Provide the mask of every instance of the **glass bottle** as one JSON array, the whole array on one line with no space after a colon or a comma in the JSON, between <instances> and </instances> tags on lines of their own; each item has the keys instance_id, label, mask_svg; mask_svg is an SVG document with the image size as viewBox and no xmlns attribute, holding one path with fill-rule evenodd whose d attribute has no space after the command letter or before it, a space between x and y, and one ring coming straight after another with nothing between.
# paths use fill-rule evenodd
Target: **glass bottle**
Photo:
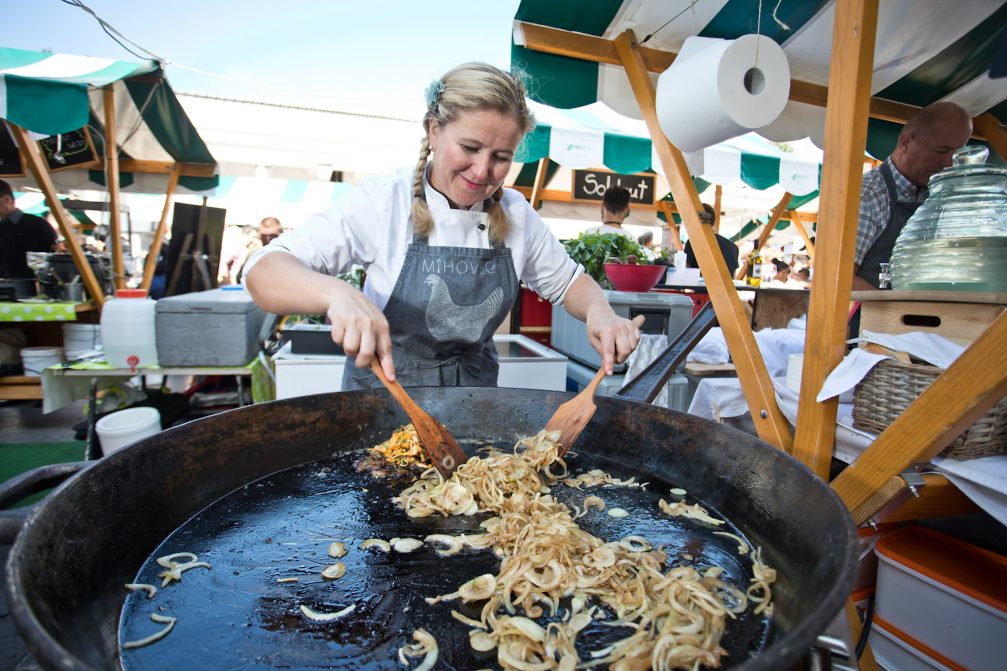
<instances>
[{"instance_id":1,"label":"glass bottle","mask_svg":"<svg viewBox=\"0 0 1007 671\"><path fill-rule=\"evenodd\" d=\"M759 287L761 283L761 276L762 256L759 250L759 242L755 241L753 249L749 255L747 261L748 265L747 267L746 284L755 287Z\"/></svg>"}]
</instances>

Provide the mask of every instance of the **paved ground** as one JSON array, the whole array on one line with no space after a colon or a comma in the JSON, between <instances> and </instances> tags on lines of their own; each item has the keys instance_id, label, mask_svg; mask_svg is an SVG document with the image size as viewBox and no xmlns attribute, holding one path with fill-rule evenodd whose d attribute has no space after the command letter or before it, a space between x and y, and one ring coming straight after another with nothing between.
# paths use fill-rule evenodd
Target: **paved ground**
<instances>
[{"instance_id":1,"label":"paved ground","mask_svg":"<svg viewBox=\"0 0 1007 671\"><path fill-rule=\"evenodd\" d=\"M62 442L74 440L73 425L85 419L83 407L85 402L81 400L52 413L43 414L40 401L0 401L0 443L20 443Z\"/></svg>"}]
</instances>

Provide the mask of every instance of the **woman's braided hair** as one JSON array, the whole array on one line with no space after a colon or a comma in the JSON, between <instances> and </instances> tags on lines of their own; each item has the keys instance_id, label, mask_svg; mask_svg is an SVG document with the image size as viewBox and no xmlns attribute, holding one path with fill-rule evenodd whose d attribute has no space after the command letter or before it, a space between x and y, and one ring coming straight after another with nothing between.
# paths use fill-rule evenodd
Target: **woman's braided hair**
<instances>
[{"instance_id":1,"label":"woman's braided hair","mask_svg":"<svg viewBox=\"0 0 1007 671\"><path fill-rule=\"evenodd\" d=\"M427 111L423 118L424 134L413 179L412 190L413 199L411 211L414 228L418 235L428 237L433 232L434 223L425 199L424 174L431 152L429 144L429 127L434 123L442 127L457 119L459 114L470 111L493 110L516 121L523 134L534 128L535 122L526 102L526 88L518 77L490 65L482 63L465 63L454 68L427 88ZM503 193L502 185L492 195L493 203L488 211L490 239L501 243L507 236L509 224L500 202Z\"/></svg>"}]
</instances>

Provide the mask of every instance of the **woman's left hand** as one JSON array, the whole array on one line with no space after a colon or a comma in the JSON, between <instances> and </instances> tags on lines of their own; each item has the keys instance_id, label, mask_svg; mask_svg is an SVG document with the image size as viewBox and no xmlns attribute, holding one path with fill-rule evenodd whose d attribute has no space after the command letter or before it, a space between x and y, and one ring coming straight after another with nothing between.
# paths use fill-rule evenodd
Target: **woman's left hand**
<instances>
[{"instance_id":1,"label":"woman's left hand","mask_svg":"<svg viewBox=\"0 0 1007 671\"><path fill-rule=\"evenodd\" d=\"M586 320L589 341L593 348L601 355L603 367L607 375L613 374L615 364L624 362L637 347L641 339L640 327L632 321L619 316L611 308L607 302L594 305L589 311Z\"/></svg>"}]
</instances>

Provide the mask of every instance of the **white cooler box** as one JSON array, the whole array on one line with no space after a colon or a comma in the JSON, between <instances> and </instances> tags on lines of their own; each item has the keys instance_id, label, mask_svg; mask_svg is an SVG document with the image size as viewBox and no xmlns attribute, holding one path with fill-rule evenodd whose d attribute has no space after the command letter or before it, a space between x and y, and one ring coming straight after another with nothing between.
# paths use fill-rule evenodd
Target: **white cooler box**
<instances>
[{"instance_id":1,"label":"white cooler box","mask_svg":"<svg viewBox=\"0 0 1007 671\"><path fill-rule=\"evenodd\" d=\"M498 386L505 387L562 391L566 389L567 357L536 342L525 336L516 334L499 334L494 336L500 363ZM341 390L345 356L339 355L319 355L293 354L289 342L274 357L277 399L332 392Z\"/></svg>"},{"instance_id":2,"label":"white cooler box","mask_svg":"<svg viewBox=\"0 0 1007 671\"><path fill-rule=\"evenodd\" d=\"M256 306L249 293L241 287L215 289L162 298L156 302L155 328L158 362L160 366L242 366L248 364L259 352L258 338L266 313Z\"/></svg>"},{"instance_id":3,"label":"white cooler box","mask_svg":"<svg viewBox=\"0 0 1007 671\"><path fill-rule=\"evenodd\" d=\"M604 291L610 305L617 314L629 320L641 314L646 318L641 332L651 334L663 334L668 336L668 342L672 342L692 320L693 303L691 299L679 294L656 292L632 292ZM551 344L554 349L587 366L597 370L601 364L601 358L588 341L585 324L568 314L562 306L553 305L551 332ZM625 364L617 364L614 372L619 373L625 370Z\"/></svg>"}]
</instances>

